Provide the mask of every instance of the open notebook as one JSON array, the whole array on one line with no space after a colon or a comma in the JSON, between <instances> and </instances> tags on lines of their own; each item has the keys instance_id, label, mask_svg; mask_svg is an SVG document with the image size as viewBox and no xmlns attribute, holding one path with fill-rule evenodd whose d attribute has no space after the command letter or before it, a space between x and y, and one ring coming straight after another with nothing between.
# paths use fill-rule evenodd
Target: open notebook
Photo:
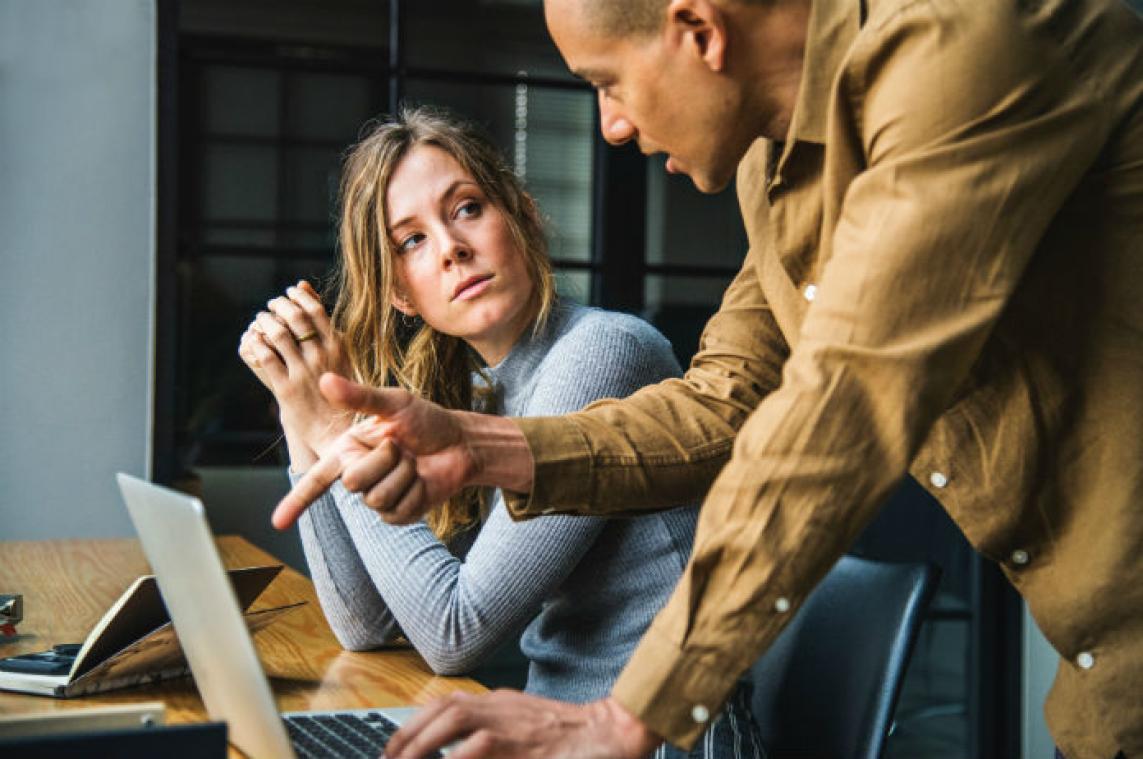
<instances>
[{"instance_id":1,"label":"open notebook","mask_svg":"<svg viewBox=\"0 0 1143 759\"><path fill-rule=\"evenodd\" d=\"M136 579L109 609L90 632L82 644L61 644L48 651L0 659L0 689L65 698L111 690L188 674L188 666L153 575L145 575ZM281 570L282 566L265 566L230 570L228 574L235 596L245 613L246 624L253 633L281 616L306 602L301 602L252 612L246 611Z\"/></svg>"}]
</instances>

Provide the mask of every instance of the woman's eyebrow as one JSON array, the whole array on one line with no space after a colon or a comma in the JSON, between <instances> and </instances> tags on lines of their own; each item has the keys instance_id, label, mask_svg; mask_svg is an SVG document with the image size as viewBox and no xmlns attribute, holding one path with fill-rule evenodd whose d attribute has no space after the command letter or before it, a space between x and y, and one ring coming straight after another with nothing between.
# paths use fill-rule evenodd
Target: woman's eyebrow
<instances>
[{"instance_id":1,"label":"woman's eyebrow","mask_svg":"<svg viewBox=\"0 0 1143 759\"><path fill-rule=\"evenodd\" d=\"M479 189L479 185L471 179L458 179L452 182L441 196L442 200L446 200L450 198L460 190L470 187Z\"/></svg>"},{"instance_id":2,"label":"woman's eyebrow","mask_svg":"<svg viewBox=\"0 0 1143 759\"><path fill-rule=\"evenodd\" d=\"M444 191L440 196L440 202L446 202L461 189L466 187L479 188L477 183L469 179L455 179ZM415 220L415 214L403 218L393 223L389 227L390 234L394 230L412 222Z\"/></svg>"}]
</instances>

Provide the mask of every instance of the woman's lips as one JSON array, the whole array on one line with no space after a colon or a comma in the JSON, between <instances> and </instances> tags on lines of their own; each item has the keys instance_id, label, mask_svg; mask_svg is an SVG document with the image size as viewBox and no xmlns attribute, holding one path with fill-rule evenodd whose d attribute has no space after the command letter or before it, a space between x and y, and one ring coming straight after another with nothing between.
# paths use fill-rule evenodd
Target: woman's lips
<instances>
[{"instance_id":1,"label":"woman's lips","mask_svg":"<svg viewBox=\"0 0 1143 759\"><path fill-rule=\"evenodd\" d=\"M492 278L491 274L480 277L476 277L466 280L459 285L454 295L453 300L468 300L476 297L483 293L489 286Z\"/></svg>"}]
</instances>

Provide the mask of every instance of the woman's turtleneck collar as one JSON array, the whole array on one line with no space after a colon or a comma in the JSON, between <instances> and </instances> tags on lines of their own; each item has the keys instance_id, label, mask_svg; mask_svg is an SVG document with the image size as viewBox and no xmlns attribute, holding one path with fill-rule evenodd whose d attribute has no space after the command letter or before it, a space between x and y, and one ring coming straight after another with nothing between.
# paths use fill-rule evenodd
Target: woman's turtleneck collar
<instances>
[{"instance_id":1,"label":"woman's turtleneck collar","mask_svg":"<svg viewBox=\"0 0 1143 759\"><path fill-rule=\"evenodd\" d=\"M533 323L527 328L505 358L495 365L486 367L484 371L491 378L496 395L504 400L505 395L522 386L540 364L558 335L562 333L568 321L576 310L582 308L575 304L556 301L544 326L536 334Z\"/></svg>"}]
</instances>

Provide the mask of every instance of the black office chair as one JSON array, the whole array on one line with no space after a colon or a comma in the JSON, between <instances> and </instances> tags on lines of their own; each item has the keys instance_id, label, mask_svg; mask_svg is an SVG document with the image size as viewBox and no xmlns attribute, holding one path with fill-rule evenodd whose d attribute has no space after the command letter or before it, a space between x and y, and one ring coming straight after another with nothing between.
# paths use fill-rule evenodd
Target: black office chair
<instances>
[{"instance_id":1,"label":"black office chair","mask_svg":"<svg viewBox=\"0 0 1143 759\"><path fill-rule=\"evenodd\" d=\"M933 564L896 564L844 556L812 593L788 627L752 668L755 684L753 704L770 758L879 759L883 754L908 661L927 606L935 590L940 570Z\"/></svg>"}]
</instances>

